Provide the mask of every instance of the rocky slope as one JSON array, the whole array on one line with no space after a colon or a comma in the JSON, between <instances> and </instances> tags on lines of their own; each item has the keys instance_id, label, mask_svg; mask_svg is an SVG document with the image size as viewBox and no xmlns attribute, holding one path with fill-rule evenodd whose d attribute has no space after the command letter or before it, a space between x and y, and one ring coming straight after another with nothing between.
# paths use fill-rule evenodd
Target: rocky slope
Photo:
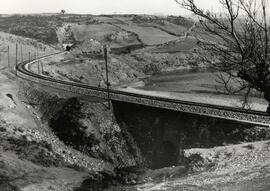
<instances>
[{"instance_id":1,"label":"rocky slope","mask_svg":"<svg viewBox=\"0 0 270 191\"><path fill-rule=\"evenodd\" d=\"M19 98L17 92L19 88L15 77L2 71L0 75L1 84L0 103L0 127L1 131L0 135L1 139L0 144L0 186L5 190L47 190L51 189L64 190L68 190L73 187L77 187L84 180L84 176L87 176L87 171L82 171L76 170L74 163L65 160L61 150L56 150L53 145L58 140L44 132L37 117L30 112L27 107Z\"/></svg>"},{"instance_id":2,"label":"rocky slope","mask_svg":"<svg viewBox=\"0 0 270 191\"><path fill-rule=\"evenodd\" d=\"M27 100L34 102L34 107L43 122L49 126L56 135L66 144L94 158L103 160L109 162L114 166L135 166L142 162L141 159L140 154L132 138L125 129L121 129L115 120L112 111L107 108L105 100L101 100L94 98L82 98L78 97L64 98L59 97L53 94L49 94L37 87L33 89L29 86L23 86L23 91L25 92ZM62 93L64 92L58 94L67 96L68 93Z\"/></svg>"}]
</instances>

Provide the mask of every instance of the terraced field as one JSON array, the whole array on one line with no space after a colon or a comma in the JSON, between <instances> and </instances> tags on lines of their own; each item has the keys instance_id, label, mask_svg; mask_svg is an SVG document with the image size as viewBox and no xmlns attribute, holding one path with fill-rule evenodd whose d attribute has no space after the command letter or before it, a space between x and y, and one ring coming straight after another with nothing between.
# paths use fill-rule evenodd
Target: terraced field
<instances>
[{"instance_id":1,"label":"terraced field","mask_svg":"<svg viewBox=\"0 0 270 191\"><path fill-rule=\"evenodd\" d=\"M160 25L154 24L152 26L160 29L165 31L165 32L169 33L173 35L179 36L183 36L188 29L190 27L180 26L166 21L165 20L164 25ZM151 24L150 25L151 27Z\"/></svg>"},{"instance_id":2,"label":"terraced field","mask_svg":"<svg viewBox=\"0 0 270 191\"><path fill-rule=\"evenodd\" d=\"M91 24L89 25L83 24L79 25L73 25L72 29L74 34L77 41L83 41L90 38L100 41L104 40L104 36L115 32L119 32L120 30L120 29L112 25L106 24Z\"/></svg>"},{"instance_id":3,"label":"terraced field","mask_svg":"<svg viewBox=\"0 0 270 191\"><path fill-rule=\"evenodd\" d=\"M155 53L170 53L183 52L187 52L197 47L197 40L193 38L187 38L177 42L171 42L157 47L152 49L152 52Z\"/></svg>"},{"instance_id":4,"label":"terraced field","mask_svg":"<svg viewBox=\"0 0 270 191\"><path fill-rule=\"evenodd\" d=\"M139 37L144 44L149 45L156 45L165 43L169 41L177 40L178 38L178 37L171 35L157 28L151 27L144 27L136 25L119 25L118 23L117 27L118 26L125 30L138 34Z\"/></svg>"}]
</instances>

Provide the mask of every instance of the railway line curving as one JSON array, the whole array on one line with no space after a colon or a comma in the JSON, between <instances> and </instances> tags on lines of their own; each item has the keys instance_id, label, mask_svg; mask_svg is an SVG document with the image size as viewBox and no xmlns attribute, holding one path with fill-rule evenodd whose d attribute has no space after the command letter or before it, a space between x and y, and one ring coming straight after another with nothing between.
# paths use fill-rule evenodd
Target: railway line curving
<instances>
[{"instance_id":1,"label":"railway line curving","mask_svg":"<svg viewBox=\"0 0 270 191\"><path fill-rule=\"evenodd\" d=\"M160 97L127 92L118 90L110 89L109 92L111 100L126 102L144 105L154 107L172 110L206 116L244 122L249 123L263 125L270 125L270 116L265 112L250 110L246 110L239 108L224 106L214 105L202 103L192 102ZM39 60L54 56L56 54L51 54L37 59L20 63L16 66L17 74L20 78L47 86L71 92L78 94L89 96L94 96L106 99L107 97L107 89L74 82L65 81L51 78L46 76L37 74L29 69L29 65L33 64Z\"/></svg>"}]
</instances>

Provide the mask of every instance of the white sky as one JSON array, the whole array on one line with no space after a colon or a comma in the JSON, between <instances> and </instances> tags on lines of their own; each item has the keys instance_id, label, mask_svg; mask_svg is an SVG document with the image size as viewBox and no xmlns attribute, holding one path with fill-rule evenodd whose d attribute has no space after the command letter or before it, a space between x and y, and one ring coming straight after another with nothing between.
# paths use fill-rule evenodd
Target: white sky
<instances>
[{"instance_id":1,"label":"white sky","mask_svg":"<svg viewBox=\"0 0 270 191\"><path fill-rule=\"evenodd\" d=\"M0 0L0 14L23 13L56 13L63 9L67 11L67 13L95 14L111 14L115 13L122 14L126 13L135 14L158 14L185 15L190 13L185 10L181 9L178 5L174 0ZM211 9L215 10L218 4L218 0L197 0L198 4L204 8Z\"/></svg>"}]
</instances>

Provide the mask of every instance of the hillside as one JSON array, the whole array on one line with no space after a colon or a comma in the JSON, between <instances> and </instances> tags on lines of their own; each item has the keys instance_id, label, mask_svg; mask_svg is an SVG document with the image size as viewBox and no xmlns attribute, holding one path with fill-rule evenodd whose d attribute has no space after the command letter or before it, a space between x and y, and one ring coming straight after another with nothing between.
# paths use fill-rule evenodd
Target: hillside
<instances>
[{"instance_id":1,"label":"hillside","mask_svg":"<svg viewBox=\"0 0 270 191\"><path fill-rule=\"evenodd\" d=\"M48 60L47 70L47 74L62 79L71 80L99 86L103 86L105 79L105 69L104 62L102 58L102 47L105 43L109 48L109 76L111 85L117 86L135 82L146 76L165 71L170 71L194 68L198 66L202 67L206 64L200 59L200 54L208 55L197 46L197 40L192 36L192 32L196 26L192 20L181 17L176 17L172 16L166 17L161 17L146 15L102 15L98 16L90 15L81 16L71 15L59 15L53 20L62 21L56 31L59 47L65 44L73 44L71 52L65 56L62 55L52 60Z\"/></svg>"},{"instance_id":2,"label":"hillside","mask_svg":"<svg viewBox=\"0 0 270 191\"><path fill-rule=\"evenodd\" d=\"M61 25L61 20L57 17L29 16L19 16L15 16L0 18L0 29L1 31L34 39L42 41L48 44L57 44L58 41L55 29Z\"/></svg>"},{"instance_id":3,"label":"hillside","mask_svg":"<svg viewBox=\"0 0 270 191\"><path fill-rule=\"evenodd\" d=\"M2 51L0 54L2 66L8 67L7 58L8 60L8 54L7 50L9 46L9 51L10 67L12 67L15 65L16 51L16 44L18 45L17 60L18 62L27 60L32 59L36 56L46 55L47 54L51 54L57 52L58 50L51 46L46 44L44 44L36 40L31 38L27 38L11 34L10 33L0 32L0 48Z\"/></svg>"}]
</instances>

